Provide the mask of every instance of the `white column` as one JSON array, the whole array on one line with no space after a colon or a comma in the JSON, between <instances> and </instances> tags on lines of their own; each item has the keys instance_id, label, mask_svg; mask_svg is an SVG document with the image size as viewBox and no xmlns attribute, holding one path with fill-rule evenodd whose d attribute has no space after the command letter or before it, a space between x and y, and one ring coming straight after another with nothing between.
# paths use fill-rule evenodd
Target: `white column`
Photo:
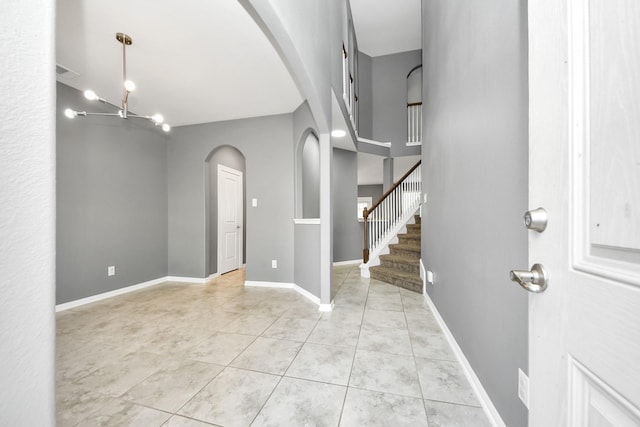
<instances>
[{"instance_id":1,"label":"white column","mask_svg":"<svg viewBox=\"0 0 640 427\"><path fill-rule=\"evenodd\" d=\"M332 242L333 238L331 181L332 177L332 153L333 147L330 134L323 132L320 136L320 221L320 275L321 283L320 298L321 300L320 311L331 311L333 306L332 295L332 277L333 247Z\"/></svg>"},{"instance_id":2,"label":"white column","mask_svg":"<svg viewBox=\"0 0 640 427\"><path fill-rule=\"evenodd\" d=\"M3 24L0 28L0 55L4 68L0 76L0 112L2 116L0 143L0 263L0 411L0 426L55 426L54 317L55 293L55 113L55 2L51 0L9 0L0 2L0 14Z\"/></svg>"}]
</instances>

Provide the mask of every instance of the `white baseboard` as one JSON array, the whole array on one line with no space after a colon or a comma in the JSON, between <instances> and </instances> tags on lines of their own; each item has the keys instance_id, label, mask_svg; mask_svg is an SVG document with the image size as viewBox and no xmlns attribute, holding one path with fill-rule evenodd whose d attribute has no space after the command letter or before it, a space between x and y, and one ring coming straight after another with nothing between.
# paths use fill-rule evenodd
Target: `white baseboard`
<instances>
[{"instance_id":1,"label":"white baseboard","mask_svg":"<svg viewBox=\"0 0 640 427\"><path fill-rule=\"evenodd\" d=\"M293 289L294 285L293 283L277 282L255 281L251 281L245 280L245 286L254 287L280 288L289 289Z\"/></svg>"},{"instance_id":2,"label":"white baseboard","mask_svg":"<svg viewBox=\"0 0 640 427\"><path fill-rule=\"evenodd\" d=\"M252 281L245 281L245 286L258 287L278 288L287 289L292 289L308 299L319 306L319 311L332 311L333 307L333 303L329 304L321 304L320 299L308 291L301 287L297 285L292 283L276 282Z\"/></svg>"},{"instance_id":3,"label":"white baseboard","mask_svg":"<svg viewBox=\"0 0 640 427\"><path fill-rule=\"evenodd\" d=\"M161 278L155 279L141 283L110 291L87 297L65 303L59 304L55 306L55 311L59 312L78 307L84 305L127 293L153 286L163 283L167 281L166 276Z\"/></svg>"},{"instance_id":4,"label":"white baseboard","mask_svg":"<svg viewBox=\"0 0 640 427\"><path fill-rule=\"evenodd\" d=\"M426 277L426 271L421 257L419 261L420 273L420 278L422 279L423 283L423 294L426 295L426 282L427 284Z\"/></svg>"},{"instance_id":5,"label":"white baseboard","mask_svg":"<svg viewBox=\"0 0 640 427\"><path fill-rule=\"evenodd\" d=\"M334 261L333 266L340 266L347 265L360 264L362 263L362 259L358 259L354 260L351 260L335 262Z\"/></svg>"},{"instance_id":6,"label":"white baseboard","mask_svg":"<svg viewBox=\"0 0 640 427\"><path fill-rule=\"evenodd\" d=\"M206 278L196 278L188 277L170 276L165 277L165 281L177 282L188 283L203 284L205 283L210 279Z\"/></svg>"},{"instance_id":7,"label":"white baseboard","mask_svg":"<svg viewBox=\"0 0 640 427\"><path fill-rule=\"evenodd\" d=\"M127 293L168 282L176 282L194 284L203 284L219 276L216 272L207 278L194 278L186 277L168 276L133 285L107 292L76 300L69 302L56 305L55 311L59 312ZM333 307L333 303L329 304L321 304L320 299L301 287L292 283L255 281L245 281L245 286L293 289L311 301L319 306L319 311L332 311Z\"/></svg>"},{"instance_id":8,"label":"white baseboard","mask_svg":"<svg viewBox=\"0 0 640 427\"><path fill-rule=\"evenodd\" d=\"M320 300L320 298L319 298L300 286L293 284L293 289L314 303L319 306L321 305Z\"/></svg>"},{"instance_id":9,"label":"white baseboard","mask_svg":"<svg viewBox=\"0 0 640 427\"><path fill-rule=\"evenodd\" d=\"M465 375L472 386L481 403L483 409L494 427L506 427L504 422L499 414L467 359L437 309L435 305L427 293L424 291L424 298L433 313L445 336L458 360L462 366Z\"/></svg>"},{"instance_id":10,"label":"white baseboard","mask_svg":"<svg viewBox=\"0 0 640 427\"><path fill-rule=\"evenodd\" d=\"M333 301L329 304L320 304L319 307L319 311L322 312L330 312L334 310L335 305Z\"/></svg>"}]
</instances>

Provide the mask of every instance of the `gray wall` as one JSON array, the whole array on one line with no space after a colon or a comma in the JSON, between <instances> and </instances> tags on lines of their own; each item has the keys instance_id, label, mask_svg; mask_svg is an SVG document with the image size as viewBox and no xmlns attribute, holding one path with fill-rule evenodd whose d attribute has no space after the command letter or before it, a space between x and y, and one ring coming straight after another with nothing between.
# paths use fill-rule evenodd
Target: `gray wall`
<instances>
[{"instance_id":1,"label":"gray wall","mask_svg":"<svg viewBox=\"0 0 640 427\"><path fill-rule=\"evenodd\" d=\"M205 160L213 149L225 145L236 147L245 158L246 164L246 246L247 280L252 280L293 283L293 249L294 175L292 145L292 114L280 115L211 123L174 128L168 147L169 275L174 276L202 278L206 276ZM274 259L278 260L278 269L272 269L270 262ZM251 198L258 198L258 207L251 207Z\"/></svg>"},{"instance_id":2,"label":"gray wall","mask_svg":"<svg viewBox=\"0 0 640 427\"><path fill-rule=\"evenodd\" d=\"M166 135L147 121L120 120L112 117L79 117L70 121L60 112L69 107L80 110L97 111L100 107L93 102L90 106L80 92L62 84L57 84L57 169L56 261L57 303L62 303L167 276L167 177ZM107 277L107 266L115 266L116 276Z\"/></svg>"},{"instance_id":3,"label":"gray wall","mask_svg":"<svg viewBox=\"0 0 640 427\"><path fill-rule=\"evenodd\" d=\"M522 215L527 209L528 186L527 9L527 1L489 0L482 2L423 0L424 126L426 143L423 147L423 185L428 196L428 203L423 212L422 254L425 267L435 273L435 286L427 285L427 290L506 424L514 427L527 425L527 410L517 397L517 368L527 371L528 332L526 292L509 280L508 271L516 266L527 266L527 233L522 224Z\"/></svg>"},{"instance_id":4,"label":"gray wall","mask_svg":"<svg viewBox=\"0 0 640 427\"><path fill-rule=\"evenodd\" d=\"M357 192L358 197L372 197L372 204L379 200L382 196L383 192L383 184L375 184L373 185L359 185ZM363 240L364 226L364 222L359 222L359 227L360 239ZM362 242L362 247L364 244Z\"/></svg>"},{"instance_id":5,"label":"gray wall","mask_svg":"<svg viewBox=\"0 0 640 427\"><path fill-rule=\"evenodd\" d=\"M320 224L295 224L295 242L294 283L314 295L320 298L320 263L318 262L320 255Z\"/></svg>"},{"instance_id":6,"label":"gray wall","mask_svg":"<svg viewBox=\"0 0 640 427\"><path fill-rule=\"evenodd\" d=\"M358 96L359 100L358 105L358 113L359 117L358 126L358 134L364 138L373 139L373 123L372 108L373 104L372 81L372 58L362 52L358 52Z\"/></svg>"},{"instance_id":7,"label":"gray wall","mask_svg":"<svg viewBox=\"0 0 640 427\"><path fill-rule=\"evenodd\" d=\"M328 132L331 126L331 86L332 76L331 67L339 66L332 54L332 24L340 10L337 5L340 0L329 2L325 0L310 0L302 2L298 0L239 0L242 5L263 29L279 52L303 96L309 104L321 133Z\"/></svg>"},{"instance_id":8,"label":"gray wall","mask_svg":"<svg viewBox=\"0 0 640 427\"><path fill-rule=\"evenodd\" d=\"M205 184L205 192L208 196L208 201L205 206L206 211L208 243L207 245L208 257L207 275L217 273L218 253L218 165L222 165L234 169L243 173L243 252L242 257L243 263L246 258L246 221L246 178L245 160L242 154L236 148L229 146L222 146L213 150L207 160L205 167L205 172L208 178Z\"/></svg>"},{"instance_id":9,"label":"gray wall","mask_svg":"<svg viewBox=\"0 0 640 427\"><path fill-rule=\"evenodd\" d=\"M333 204L333 222L334 226L333 237L333 262L362 259L362 240L361 227L357 219L357 152L333 148L333 175L332 182Z\"/></svg>"},{"instance_id":10,"label":"gray wall","mask_svg":"<svg viewBox=\"0 0 640 427\"><path fill-rule=\"evenodd\" d=\"M305 100L293 113L293 132L292 136L294 143L293 150L295 161L295 218L303 218L303 195L302 154L305 142L309 133L314 132L317 136L317 127L308 104ZM318 198L320 197L318 193Z\"/></svg>"},{"instance_id":11,"label":"gray wall","mask_svg":"<svg viewBox=\"0 0 640 427\"><path fill-rule=\"evenodd\" d=\"M2 68L0 75L0 109L2 113L0 139L0 252L0 368L0 426L54 426L56 421L55 410L55 379L54 356L55 324L54 314L55 224L55 107L54 67L55 45L54 23L55 2L45 0L25 2L1 2L0 53Z\"/></svg>"},{"instance_id":12,"label":"gray wall","mask_svg":"<svg viewBox=\"0 0 640 427\"><path fill-rule=\"evenodd\" d=\"M374 140L392 142L391 157L420 154L420 147L406 147L407 137L407 114L406 110L407 98L407 76L414 67L422 63L421 50L415 50L394 54L379 56L371 58L372 106L372 135Z\"/></svg>"},{"instance_id":13,"label":"gray wall","mask_svg":"<svg viewBox=\"0 0 640 427\"><path fill-rule=\"evenodd\" d=\"M383 184L374 184L372 185L358 185L357 190L357 197L372 197L373 204L380 199L383 193Z\"/></svg>"}]
</instances>

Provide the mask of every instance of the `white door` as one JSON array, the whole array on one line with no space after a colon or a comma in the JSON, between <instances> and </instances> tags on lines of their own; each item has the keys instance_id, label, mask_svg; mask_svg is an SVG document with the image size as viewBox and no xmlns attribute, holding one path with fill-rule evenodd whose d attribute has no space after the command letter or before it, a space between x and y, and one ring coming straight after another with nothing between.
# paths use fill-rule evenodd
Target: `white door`
<instances>
[{"instance_id":1,"label":"white door","mask_svg":"<svg viewBox=\"0 0 640 427\"><path fill-rule=\"evenodd\" d=\"M547 291L529 295L530 371L530 427L580 426L640 426L640 0L533 0L528 2L529 18L530 151L529 156L530 208L544 207L548 212L548 226L544 232L529 231L529 264L540 263L547 269L549 279Z\"/></svg>"},{"instance_id":2,"label":"white door","mask_svg":"<svg viewBox=\"0 0 640 427\"><path fill-rule=\"evenodd\" d=\"M243 222L243 176L241 172L218 164L218 271L220 275L241 267L243 236L242 228Z\"/></svg>"}]
</instances>

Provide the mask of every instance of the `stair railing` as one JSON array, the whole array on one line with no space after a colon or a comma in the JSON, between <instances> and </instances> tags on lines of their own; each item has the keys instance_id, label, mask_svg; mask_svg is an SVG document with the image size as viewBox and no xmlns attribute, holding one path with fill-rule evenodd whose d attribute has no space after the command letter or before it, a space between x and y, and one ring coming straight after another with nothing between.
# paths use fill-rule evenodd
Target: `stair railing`
<instances>
[{"instance_id":1,"label":"stair railing","mask_svg":"<svg viewBox=\"0 0 640 427\"><path fill-rule=\"evenodd\" d=\"M363 211L364 225L364 239L363 262L368 264L371 254L377 254L397 232L396 228L405 224L416 211L420 205L421 193L421 161L418 161L405 175L388 190L382 196L372 207Z\"/></svg>"}]
</instances>

